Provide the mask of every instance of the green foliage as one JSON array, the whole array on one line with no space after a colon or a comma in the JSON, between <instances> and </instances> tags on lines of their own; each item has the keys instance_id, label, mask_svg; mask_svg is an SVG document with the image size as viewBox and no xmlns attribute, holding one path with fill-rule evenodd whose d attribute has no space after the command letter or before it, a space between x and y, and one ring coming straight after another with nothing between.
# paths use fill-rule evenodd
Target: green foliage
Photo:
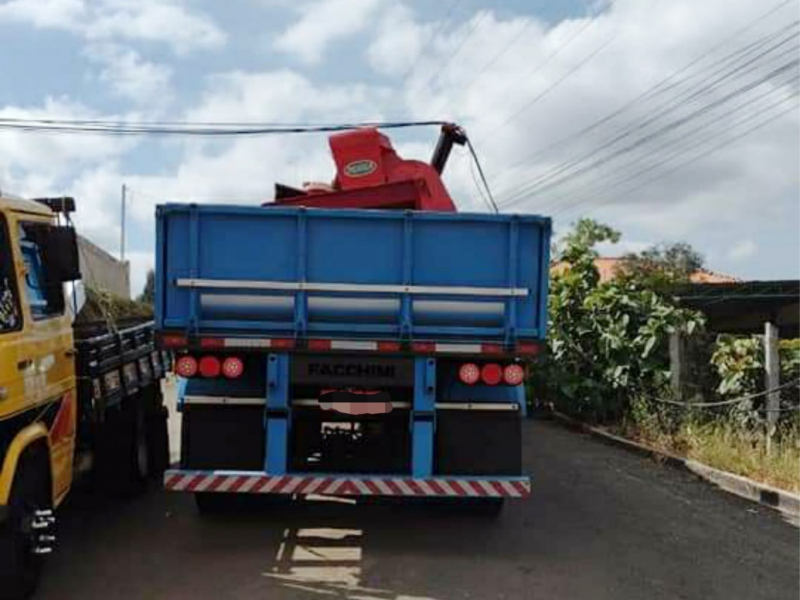
<instances>
[{"instance_id":1,"label":"green foliage","mask_svg":"<svg viewBox=\"0 0 800 600\"><path fill-rule=\"evenodd\" d=\"M740 337L729 335L723 335L718 338L715 350L711 358L711 363L716 370L720 381L716 391L721 395L732 397L754 393L762 387L764 363L763 343L756 337Z\"/></svg>"},{"instance_id":2,"label":"green foliage","mask_svg":"<svg viewBox=\"0 0 800 600\"><path fill-rule=\"evenodd\" d=\"M143 291L137 298L138 302L147 304L153 306L155 299L155 273L153 269L151 269L147 272L145 285Z\"/></svg>"},{"instance_id":3,"label":"green foliage","mask_svg":"<svg viewBox=\"0 0 800 600\"><path fill-rule=\"evenodd\" d=\"M677 307L670 299L650 289L634 274L602 284L592 261L597 255L594 246L603 241L619 241L619 232L584 218L578 222L573 232L565 236L558 259L567 264L567 268L552 277L549 304L549 354L539 369L540 385L544 385L563 409L601 421L617 419L628 409L631 398L656 395L663 391L668 380L667 338L670 332L680 330L691 333L704 323L701 314Z\"/></svg>"},{"instance_id":4,"label":"green foliage","mask_svg":"<svg viewBox=\"0 0 800 600\"><path fill-rule=\"evenodd\" d=\"M676 284L688 282L692 274L702 267L704 261L702 256L688 244L684 243L654 245L638 254L628 254L623 257L623 265L620 270L622 278L631 279L637 281L646 288L661 291L665 291Z\"/></svg>"},{"instance_id":5,"label":"green foliage","mask_svg":"<svg viewBox=\"0 0 800 600\"><path fill-rule=\"evenodd\" d=\"M86 286L86 302L77 317L76 322L81 323L95 321L109 321L113 323L127 318L146 317L152 317L153 313L152 306L141 302L122 298L104 290L100 290Z\"/></svg>"}]
</instances>

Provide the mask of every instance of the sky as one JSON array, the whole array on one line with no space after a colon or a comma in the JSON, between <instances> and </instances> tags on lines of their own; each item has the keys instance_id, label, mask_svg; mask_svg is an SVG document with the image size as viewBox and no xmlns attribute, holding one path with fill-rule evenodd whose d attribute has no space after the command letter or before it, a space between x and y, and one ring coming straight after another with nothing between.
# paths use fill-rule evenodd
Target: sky
<instances>
[{"instance_id":1,"label":"sky","mask_svg":"<svg viewBox=\"0 0 800 600\"><path fill-rule=\"evenodd\" d=\"M622 231L622 243L601 248L606 256L641 250L652 244L686 241L703 254L709 269L747 279L784 279L800 277L800 124L798 120L797 2L773 0L604 0L600 2L527 0L229 0L8 0L0 2L0 30L6 50L0 57L0 118L94 119L133 122L258 122L303 123L442 119L462 124L474 143L500 211L552 215L557 234L581 217L593 217ZM119 251L121 185L128 186L127 257L131 260L133 293L139 293L154 258L154 206L165 201L255 204L270 199L275 181L297 186L305 181L330 181L335 173L324 135L215 140L50 134L0 130L0 190L20 196L75 195L78 205L76 221L81 232L113 254ZM468 154L457 148L444 179L461 211L487 211ZM389 133L401 156L428 159L439 132L429 128Z\"/></svg>"}]
</instances>

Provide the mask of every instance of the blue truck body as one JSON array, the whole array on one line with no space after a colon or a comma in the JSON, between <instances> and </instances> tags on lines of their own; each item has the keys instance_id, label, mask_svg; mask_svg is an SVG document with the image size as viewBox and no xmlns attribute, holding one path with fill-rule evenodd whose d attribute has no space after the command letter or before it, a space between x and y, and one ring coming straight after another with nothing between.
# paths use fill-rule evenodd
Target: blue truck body
<instances>
[{"instance_id":1,"label":"blue truck body","mask_svg":"<svg viewBox=\"0 0 800 600\"><path fill-rule=\"evenodd\" d=\"M201 498L216 492L311 493L358 495L522 496L530 490L529 478L519 471L518 425L525 411L524 385L465 384L457 375L463 364L514 363L545 336L551 220L536 216L393 211L166 204L157 208L156 328L164 345L199 358L207 354L244 356L247 372L240 380L194 377L183 382L180 402L185 418L181 464L164 476L167 489L194 492ZM330 457L321 471L297 454L324 455L332 443L318 430L330 416L313 403L326 384L293 379L296 365L312 360L335 361L356 373L384 367L397 374L397 382L383 382L394 408L389 426L389 416L337 417L333 421L349 421L348 440L368 454L386 453L388 461L365 470L356 462L340 465ZM378 452L379 442L365 441L374 429L385 440L393 439L400 458L393 460L391 444ZM223 433L217 430L227 419L240 423ZM232 451L231 445L254 445L252 451ZM470 473L470 461L483 464Z\"/></svg>"},{"instance_id":2,"label":"blue truck body","mask_svg":"<svg viewBox=\"0 0 800 600\"><path fill-rule=\"evenodd\" d=\"M158 329L236 335L249 332L294 338L335 336L436 341L476 341L512 344L519 340L542 340L545 334L550 220L534 216L347 210L335 210L183 205L164 205L158 210L158 236L157 323ZM336 292L336 283L350 288Z\"/></svg>"}]
</instances>

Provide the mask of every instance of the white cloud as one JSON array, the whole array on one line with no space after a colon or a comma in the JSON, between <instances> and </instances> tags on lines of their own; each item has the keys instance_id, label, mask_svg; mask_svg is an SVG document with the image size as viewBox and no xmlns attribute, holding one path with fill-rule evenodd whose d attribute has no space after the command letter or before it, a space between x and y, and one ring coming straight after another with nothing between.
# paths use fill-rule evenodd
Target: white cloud
<instances>
[{"instance_id":1,"label":"white cloud","mask_svg":"<svg viewBox=\"0 0 800 600\"><path fill-rule=\"evenodd\" d=\"M0 4L0 19L4 19L22 22L27 22L37 27L44 28L61 28L65 29L77 27L86 10L85 0L12 0Z\"/></svg>"},{"instance_id":2,"label":"white cloud","mask_svg":"<svg viewBox=\"0 0 800 600\"><path fill-rule=\"evenodd\" d=\"M329 45L335 41L352 36L367 27L376 11L386 0L314 0L300 6L300 18L277 37L273 44L275 48L293 55L310 64L318 63Z\"/></svg>"},{"instance_id":3,"label":"white cloud","mask_svg":"<svg viewBox=\"0 0 800 600\"><path fill-rule=\"evenodd\" d=\"M730 259L737 260L742 260L753 257L758 251L758 245L752 240L747 239L740 242L735 245L730 249L728 254Z\"/></svg>"},{"instance_id":4,"label":"white cloud","mask_svg":"<svg viewBox=\"0 0 800 600\"><path fill-rule=\"evenodd\" d=\"M152 109L156 105L167 104L172 95L171 85L172 69L166 65L154 63L143 59L136 51L112 44L95 44L88 47L86 53L89 58L100 65L99 80L108 84L116 95L131 100L136 104L147 105Z\"/></svg>"},{"instance_id":5,"label":"white cloud","mask_svg":"<svg viewBox=\"0 0 800 600\"><path fill-rule=\"evenodd\" d=\"M0 4L0 20L28 23L38 28L66 30L93 41L135 40L165 43L182 53L198 49L214 49L225 44L227 36L207 15L188 8L183 0L12 0Z\"/></svg>"},{"instance_id":6,"label":"white cloud","mask_svg":"<svg viewBox=\"0 0 800 600\"><path fill-rule=\"evenodd\" d=\"M376 34L367 51L367 55L371 66L378 72L388 76L405 74L411 68L420 52L430 39L435 30L433 24L420 24L414 19L414 15L410 8L402 4L395 4L384 12L380 20Z\"/></svg>"},{"instance_id":7,"label":"white cloud","mask_svg":"<svg viewBox=\"0 0 800 600\"><path fill-rule=\"evenodd\" d=\"M700 4L685 0L658 3L618 0L594 21L588 17L566 19L550 27L532 17L499 18L496 13L474 13L429 43L402 92L412 118L450 118L466 127L478 149L498 200L518 199L507 211L540 212L568 222L585 215L607 220L642 241L686 238L711 255L703 245L720 225L768 229L770 220L789 214L797 200L800 127L796 108L773 123L718 150L713 147L759 122L755 111L764 110L764 118L796 104L797 83L789 83L796 68L736 99L699 115L615 156L601 147L627 128L642 127L610 148L618 149L704 107L791 60L792 39L770 58L750 65L750 71L727 78L692 100L679 100L726 71L716 67L648 102L637 101L608 122L559 145L559 141L607 116L762 15L769 8L742 1L708 0ZM701 67L791 24L794 8L787 6L733 38ZM383 40L376 38L368 55L375 69L382 72L389 64L375 60ZM475 187L464 169L450 188L465 190ZM551 186L533 185L543 175ZM509 43L524 26L524 33L509 47ZM655 117L652 124L641 126L642 121ZM413 32L413 24L401 27Z\"/></svg>"}]
</instances>

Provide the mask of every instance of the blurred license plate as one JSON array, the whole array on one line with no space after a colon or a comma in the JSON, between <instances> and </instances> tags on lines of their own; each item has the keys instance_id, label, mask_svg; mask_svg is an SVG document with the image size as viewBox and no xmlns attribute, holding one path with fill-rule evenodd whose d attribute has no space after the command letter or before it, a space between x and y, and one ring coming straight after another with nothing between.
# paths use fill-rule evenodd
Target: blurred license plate
<instances>
[{"instance_id":1,"label":"blurred license plate","mask_svg":"<svg viewBox=\"0 0 800 600\"><path fill-rule=\"evenodd\" d=\"M356 415L388 414L392 409L392 404L388 393L384 391L329 390L323 390L319 400L320 406L323 410L330 410L344 414Z\"/></svg>"}]
</instances>

